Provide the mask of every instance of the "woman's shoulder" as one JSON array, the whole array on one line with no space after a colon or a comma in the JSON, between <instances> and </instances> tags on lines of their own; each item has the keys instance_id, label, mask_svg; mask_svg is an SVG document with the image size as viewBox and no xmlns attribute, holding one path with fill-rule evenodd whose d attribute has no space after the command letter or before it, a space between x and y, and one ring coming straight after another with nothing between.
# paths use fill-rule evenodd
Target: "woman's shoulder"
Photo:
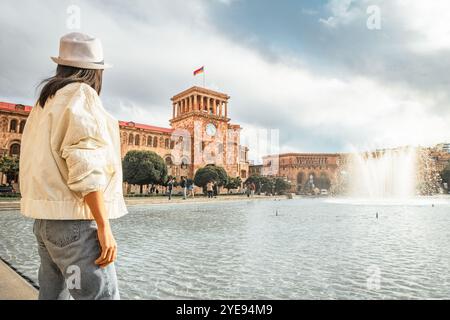
<instances>
[{"instance_id":1,"label":"woman's shoulder","mask_svg":"<svg viewBox=\"0 0 450 320\"><path fill-rule=\"evenodd\" d=\"M80 108L88 110L92 108L92 106L97 105L101 105L100 99L96 91L92 87L85 83L79 82L73 82L69 84L58 90L55 96L56 101L62 102L65 107L71 109L75 108L78 109ZM84 103L77 103L81 101Z\"/></svg>"},{"instance_id":2,"label":"woman's shoulder","mask_svg":"<svg viewBox=\"0 0 450 320\"><path fill-rule=\"evenodd\" d=\"M85 83L81 82L73 82L66 85L57 91L56 96L60 96L73 97L78 95L79 96L86 96L90 97L94 99L98 99L98 95L96 91L89 85Z\"/></svg>"}]
</instances>

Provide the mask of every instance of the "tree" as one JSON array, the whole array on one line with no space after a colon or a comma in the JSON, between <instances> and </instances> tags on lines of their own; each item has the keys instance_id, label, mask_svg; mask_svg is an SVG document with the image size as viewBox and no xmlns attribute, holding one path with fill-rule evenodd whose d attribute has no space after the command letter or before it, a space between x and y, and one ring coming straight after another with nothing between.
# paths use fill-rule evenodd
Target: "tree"
<instances>
[{"instance_id":1,"label":"tree","mask_svg":"<svg viewBox=\"0 0 450 320\"><path fill-rule=\"evenodd\" d=\"M274 183L274 188L276 193L278 194L282 194L289 190L291 187L290 183L284 179L280 177L276 177Z\"/></svg>"},{"instance_id":2,"label":"tree","mask_svg":"<svg viewBox=\"0 0 450 320\"><path fill-rule=\"evenodd\" d=\"M275 182L273 178L267 177L262 176L259 181L260 185L259 188L259 192L268 193L273 194L275 190ZM258 191L258 188L257 189Z\"/></svg>"},{"instance_id":3,"label":"tree","mask_svg":"<svg viewBox=\"0 0 450 320\"><path fill-rule=\"evenodd\" d=\"M167 178L167 167L164 160L157 154L151 151L147 151L131 150L125 155L122 166L123 166L123 180L130 184L135 184L140 186L140 193L143 193L143 185L152 184L164 184Z\"/></svg>"},{"instance_id":4,"label":"tree","mask_svg":"<svg viewBox=\"0 0 450 320\"><path fill-rule=\"evenodd\" d=\"M260 180L262 176L258 175L252 175L248 177L244 183L244 184L248 185L246 184L254 183L256 186Z\"/></svg>"},{"instance_id":5,"label":"tree","mask_svg":"<svg viewBox=\"0 0 450 320\"><path fill-rule=\"evenodd\" d=\"M227 184L228 180L228 176L224 168L215 165L209 164L204 167L197 170L194 177L194 183L198 186L204 188L209 181L213 181L217 182L219 186L223 186Z\"/></svg>"},{"instance_id":6,"label":"tree","mask_svg":"<svg viewBox=\"0 0 450 320\"><path fill-rule=\"evenodd\" d=\"M207 183L214 180L218 179L218 176L216 171L209 167L204 167L197 170L194 177L194 184L200 187L205 188Z\"/></svg>"},{"instance_id":7,"label":"tree","mask_svg":"<svg viewBox=\"0 0 450 320\"><path fill-rule=\"evenodd\" d=\"M257 193L267 193L271 194L278 193L283 193L291 188L291 185L284 178L278 177L269 177L257 175L251 175L245 182L246 185L253 183L255 184Z\"/></svg>"},{"instance_id":8,"label":"tree","mask_svg":"<svg viewBox=\"0 0 450 320\"><path fill-rule=\"evenodd\" d=\"M441 177L443 182L445 182L450 185L450 161L449 161L444 169L441 173Z\"/></svg>"},{"instance_id":9,"label":"tree","mask_svg":"<svg viewBox=\"0 0 450 320\"><path fill-rule=\"evenodd\" d=\"M227 173L223 167L214 165L215 164L209 164L205 166L208 167L209 167L216 171L218 178L219 179L215 180L218 184L219 186L223 186L227 184L229 178Z\"/></svg>"},{"instance_id":10,"label":"tree","mask_svg":"<svg viewBox=\"0 0 450 320\"><path fill-rule=\"evenodd\" d=\"M1 181L3 181L3 174L6 174L8 183L17 176L17 175L19 171L19 157L15 156L10 157L10 156L5 155L0 158L0 170L2 173Z\"/></svg>"},{"instance_id":11,"label":"tree","mask_svg":"<svg viewBox=\"0 0 450 320\"><path fill-rule=\"evenodd\" d=\"M239 176L234 178L230 177L229 176L228 181L225 187L228 191L229 193L230 189L236 189L240 187L242 182L241 178Z\"/></svg>"},{"instance_id":12,"label":"tree","mask_svg":"<svg viewBox=\"0 0 450 320\"><path fill-rule=\"evenodd\" d=\"M259 194L259 193L264 192L273 193L273 184L271 178L259 175L251 175L245 182L244 184L248 186L252 183L256 186L255 192Z\"/></svg>"}]
</instances>

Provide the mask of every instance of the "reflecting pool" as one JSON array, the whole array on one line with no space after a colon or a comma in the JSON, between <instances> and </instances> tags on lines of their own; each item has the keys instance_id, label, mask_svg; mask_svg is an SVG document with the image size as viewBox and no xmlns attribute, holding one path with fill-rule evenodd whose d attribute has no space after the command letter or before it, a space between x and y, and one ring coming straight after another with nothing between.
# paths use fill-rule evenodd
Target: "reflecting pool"
<instances>
[{"instance_id":1,"label":"reflecting pool","mask_svg":"<svg viewBox=\"0 0 450 320\"><path fill-rule=\"evenodd\" d=\"M450 298L450 202L448 198L428 198L424 201L392 203L350 202L343 200L298 198L293 200L258 200L176 204L131 206L129 215L112 223L120 252L117 267L122 298L129 299L433 299ZM0 256L33 281L37 281L38 256L32 228L32 220L21 217L18 211L0 211Z\"/></svg>"}]
</instances>

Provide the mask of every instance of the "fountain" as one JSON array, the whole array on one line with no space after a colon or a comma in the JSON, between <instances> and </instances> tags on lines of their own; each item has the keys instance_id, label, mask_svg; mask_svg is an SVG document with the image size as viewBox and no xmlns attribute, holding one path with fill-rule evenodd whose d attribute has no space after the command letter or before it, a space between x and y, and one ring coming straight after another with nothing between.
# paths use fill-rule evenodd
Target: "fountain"
<instances>
[{"instance_id":1,"label":"fountain","mask_svg":"<svg viewBox=\"0 0 450 320\"><path fill-rule=\"evenodd\" d=\"M428 148L410 146L366 152L355 152L348 154L342 158L332 190L332 195L338 196L328 201L335 203L374 205L424 205L449 204L449 198L443 195L442 180L436 162Z\"/></svg>"},{"instance_id":2,"label":"fountain","mask_svg":"<svg viewBox=\"0 0 450 320\"><path fill-rule=\"evenodd\" d=\"M349 194L353 197L377 199L394 198L409 198L414 197L417 193L417 173L419 154L417 148L408 147L377 151L373 152L355 153L350 156L347 174L349 183Z\"/></svg>"},{"instance_id":3,"label":"fountain","mask_svg":"<svg viewBox=\"0 0 450 320\"><path fill-rule=\"evenodd\" d=\"M442 193L442 181L434 159L430 154L429 149L418 147L398 147L400 148L379 150L371 152L355 152L348 154L338 170L337 182L333 189L333 194L352 198L384 200L389 199L408 199L417 198L417 196L434 195Z\"/></svg>"}]
</instances>

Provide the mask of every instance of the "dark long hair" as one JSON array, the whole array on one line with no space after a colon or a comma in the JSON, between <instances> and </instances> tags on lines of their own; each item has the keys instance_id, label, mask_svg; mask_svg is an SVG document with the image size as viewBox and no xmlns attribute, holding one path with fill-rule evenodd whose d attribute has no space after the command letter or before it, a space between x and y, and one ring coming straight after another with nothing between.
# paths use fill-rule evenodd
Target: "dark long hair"
<instances>
[{"instance_id":1,"label":"dark long hair","mask_svg":"<svg viewBox=\"0 0 450 320\"><path fill-rule=\"evenodd\" d=\"M102 84L102 80L103 70L91 69L86 69L68 66L58 65L57 67L55 76L49 78L42 81L39 86L43 85L42 89L40 93L38 101L40 106L43 108L48 99L52 98L56 93L60 89L69 84L75 82L80 82L85 83L89 85L100 95Z\"/></svg>"}]
</instances>

